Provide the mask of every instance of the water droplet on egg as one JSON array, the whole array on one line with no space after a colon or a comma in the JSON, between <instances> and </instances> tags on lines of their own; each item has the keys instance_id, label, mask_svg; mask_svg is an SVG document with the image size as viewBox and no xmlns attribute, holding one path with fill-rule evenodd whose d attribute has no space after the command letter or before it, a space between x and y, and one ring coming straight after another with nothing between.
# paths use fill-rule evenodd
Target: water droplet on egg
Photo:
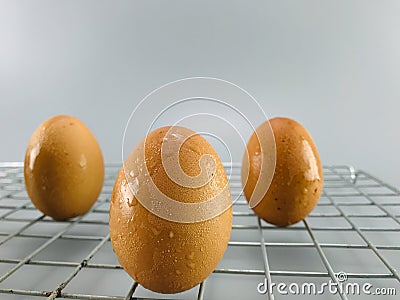
<instances>
[{"instance_id":1,"label":"water droplet on egg","mask_svg":"<svg viewBox=\"0 0 400 300\"><path fill-rule=\"evenodd\" d=\"M174 235L173 231L170 231L169 233L169 237L172 238L174 237Z\"/></svg>"},{"instance_id":2,"label":"water droplet on egg","mask_svg":"<svg viewBox=\"0 0 400 300\"><path fill-rule=\"evenodd\" d=\"M156 230L158 229L154 227L151 228L152 233L156 236L157 236L162 232L160 230Z\"/></svg>"},{"instance_id":3,"label":"water droplet on egg","mask_svg":"<svg viewBox=\"0 0 400 300\"><path fill-rule=\"evenodd\" d=\"M183 273L181 271L177 269L175 272L177 275L181 275Z\"/></svg>"},{"instance_id":4,"label":"water droplet on egg","mask_svg":"<svg viewBox=\"0 0 400 300\"><path fill-rule=\"evenodd\" d=\"M85 168L87 163L86 158L84 155L81 155L79 165L81 168Z\"/></svg>"},{"instance_id":5,"label":"water droplet on egg","mask_svg":"<svg viewBox=\"0 0 400 300\"><path fill-rule=\"evenodd\" d=\"M135 174L133 170L131 170L129 174L131 177L134 177Z\"/></svg>"},{"instance_id":6,"label":"water droplet on egg","mask_svg":"<svg viewBox=\"0 0 400 300\"><path fill-rule=\"evenodd\" d=\"M196 265L195 264L194 262L191 262L187 264L188 267L192 269L194 269Z\"/></svg>"},{"instance_id":7,"label":"water droplet on egg","mask_svg":"<svg viewBox=\"0 0 400 300\"><path fill-rule=\"evenodd\" d=\"M128 199L128 206L130 207L135 206L138 202L136 198L134 197L132 197Z\"/></svg>"},{"instance_id":8,"label":"water droplet on egg","mask_svg":"<svg viewBox=\"0 0 400 300\"><path fill-rule=\"evenodd\" d=\"M133 180L133 181L128 184L129 187L131 191L134 195L137 195L139 188L139 181L137 177Z\"/></svg>"}]
</instances>

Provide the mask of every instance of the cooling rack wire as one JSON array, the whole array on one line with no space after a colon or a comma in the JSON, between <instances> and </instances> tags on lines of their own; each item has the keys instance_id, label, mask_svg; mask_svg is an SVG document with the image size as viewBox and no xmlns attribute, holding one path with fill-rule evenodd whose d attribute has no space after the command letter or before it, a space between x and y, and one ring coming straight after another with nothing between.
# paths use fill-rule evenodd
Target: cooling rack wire
<instances>
[{"instance_id":1,"label":"cooling rack wire","mask_svg":"<svg viewBox=\"0 0 400 300\"><path fill-rule=\"evenodd\" d=\"M337 272L346 272L349 281L378 281L378 284L393 286L400 294L400 278L397 270L400 266L400 191L364 171L356 171L351 166L324 166L325 183L323 193L315 210L302 222L288 228L279 228L272 226L257 218L249 208L243 196L239 197L233 208L233 222L231 239L224 257L213 273L204 282L187 292L175 295L163 295L148 291L133 281L120 267L111 248L108 229L109 202L114 181L119 168L118 164L107 164L106 169L105 184L97 202L86 215L64 222L56 222L38 212L31 203L25 191L23 180L23 165L19 163L0 163L0 299L32 299L45 298L114 300L119 299L219 299L226 294L228 298L243 299L240 292L245 293L247 299L277 299L280 295L270 290L264 295L257 294L257 286L264 278L283 281L328 280L338 283ZM240 179L240 164L224 164L230 179L232 196L238 196L242 193ZM352 298L342 291L336 295L337 300Z\"/></svg>"}]
</instances>

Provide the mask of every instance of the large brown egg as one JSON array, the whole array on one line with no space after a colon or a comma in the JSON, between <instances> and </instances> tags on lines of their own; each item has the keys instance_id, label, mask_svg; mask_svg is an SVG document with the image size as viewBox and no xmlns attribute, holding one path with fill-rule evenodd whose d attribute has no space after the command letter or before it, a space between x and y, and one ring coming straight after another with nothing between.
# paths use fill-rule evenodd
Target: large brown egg
<instances>
[{"instance_id":1,"label":"large brown egg","mask_svg":"<svg viewBox=\"0 0 400 300\"><path fill-rule=\"evenodd\" d=\"M227 179L224 168L215 150L203 137L188 129L181 127L163 127L150 132L144 140L139 143L125 161L116 179L112 195L110 209L110 231L112 245L122 267L139 283L146 288L159 293L175 293L190 289L203 281L215 268L225 252L229 240L232 222L231 198Z\"/></svg>"},{"instance_id":2,"label":"large brown egg","mask_svg":"<svg viewBox=\"0 0 400 300\"><path fill-rule=\"evenodd\" d=\"M302 125L295 121L287 118L275 118L262 124L252 135L247 145L247 150L243 158L242 173L242 182L246 198L250 203L254 203L252 208L259 217L270 223L280 226L287 226L301 221L313 210L321 195L323 183L323 173L320 158L315 144L310 134ZM273 173L272 181L268 181L268 176L260 181L260 174ZM270 157L276 157L276 161L272 162ZM272 128L273 134L268 134ZM254 193L257 187L258 192ZM264 160L264 165L260 162Z\"/></svg>"},{"instance_id":3,"label":"large brown egg","mask_svg":"<svg viewBox=\"0 0 400 300\"><path fill-rule=\"evenodd\" d=\"M60 115L48 119L41 124L33 134L29 142L26 152L24 166L24 174L26 190L31 200L37 209L56 220L64 220L86 213L95 202L102 188L104 176L104 165L101 151L98 142L90 131L80 120L68 115Z\"/></svg>"}]
</instances>

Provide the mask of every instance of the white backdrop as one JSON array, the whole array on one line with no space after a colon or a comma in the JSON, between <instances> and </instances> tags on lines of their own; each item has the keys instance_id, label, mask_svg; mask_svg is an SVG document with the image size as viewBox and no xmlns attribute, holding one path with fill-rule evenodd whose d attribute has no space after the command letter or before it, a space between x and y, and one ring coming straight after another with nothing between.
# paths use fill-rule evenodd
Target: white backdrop
<instances>
[{"instance_id":1,"label":"white backdrop","mask_svg":"<svg viewBox=\"0 0 400 300\"><path fill-rule=\"evenodd\" d=\"M122 132L132 109L147 93L167 82L190 76L210 76L229 80L241 86L255 96L269 116L286 116L294 118L307 127L313 136L325 164L350 164L370 172L398 187L400 175L399 109L400 91L400 1L231 1L172 1L8 1L0 0L0 161L21 161L29 138L36 127L49 116L65 113L74 115L87 124L99 140L106 162L120 162ZM149 122L143 114L143 123Z\"/></svg>"}]
</instances>

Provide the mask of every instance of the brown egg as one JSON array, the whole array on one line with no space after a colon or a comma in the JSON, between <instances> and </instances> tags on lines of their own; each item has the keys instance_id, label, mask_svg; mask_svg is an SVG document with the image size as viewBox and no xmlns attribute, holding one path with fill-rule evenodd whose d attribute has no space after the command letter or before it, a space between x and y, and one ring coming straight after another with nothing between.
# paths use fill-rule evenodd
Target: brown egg
<instances>
[{"instance_id":1,"label":"brown egg","mask_svg":"<svg viewBox=\"0 0 400 300\"><path fill-rule=\"evenodd\" d=\"M223 165L214 149L204 138L190 130L182 127L163 127L150 132L145 139L138 144L126 160L117 177L113 190L110 207L110 229L112 245L122 267L139 283L146 288L159 293L175 293L190 289L200 283L214 270L224 253L229 240L232 222L232 206L228 182Z\"/></svg>"},{"instance_id":2,"label":"brown egg","mask_svg":"<svg viewBox=\"0 0 400 300\"><path fill-rule=\"evenodd\" d=\"M102 188L104 177L104 165L101 151L98 142L88 128L79 120L71 116L59 115L48 119L41 124L32 135L25 154L24 171L25 184L28 195L37 209L56 220L64 220L86 213L95 202Z\"/></svg>"},{"instance_id":3,"label":"brown egg","mask_svg":"<svg viewBox=\"0 0 400 300\"><path fill-rule=\"evenodd\" d=\"M274 118L269 121L273 134L267 134L269 127L268 122L263 123L252 135L247 145L247 150L243 158L242 175L242 181L245 196L248 201L252 200L254 204L252 208L259 217L270 223L280 226L287 226L301 221L313 210L321 195L323 183L323 173L320 158L314 142L307 130L300 124L293 120L286 118ZM276 157L276 163L271 184L265 179L259 180L260 174L269 173L274 166L271 157ZM254 193L257 184L262 192ZM267 163L262 166L260 159L264 159ZM272 153L276 148L276 154Z\"/></svg>"}]
</instances>

